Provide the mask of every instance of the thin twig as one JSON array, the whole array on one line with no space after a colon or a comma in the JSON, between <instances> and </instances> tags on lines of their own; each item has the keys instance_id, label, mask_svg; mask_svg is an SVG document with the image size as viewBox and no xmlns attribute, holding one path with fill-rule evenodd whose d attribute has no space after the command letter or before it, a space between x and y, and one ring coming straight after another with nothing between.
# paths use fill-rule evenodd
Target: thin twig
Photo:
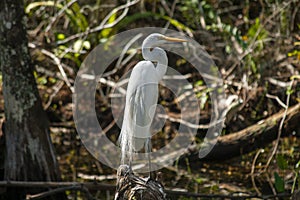
<instances>
[{"instance_id":1,"label":"thin twig","mask_svg":"<svg viewBox=\"0 0 300 200\"><path fill-rule=\"evenodd\" d=\"M157 116L162 119L164 119L168 120L172 122L181 123L179 124L184 125L190 128L197 129L209 129L209 128L214 126L221 121L216 121L213 123L203 125L195 124L191 123L180 118L171 117L171 116L164 114L158 114Z\"/></svg>"},{"instance_id":2,"label":"thin twig","mask_svg":"<svg viewBox=\"0 0 300 200\"><path fill-rule=\"evenodd\" d=\"M164 0L162 1L161 2L161 3L167 12L170 18L174 18L173 17L175 11L176 5L178 2L178 0L173 1L173 3L171 9L169 9L168 5L167 7L167 2ZM170 21L167 21L166 25L163 27L167 29L168 27L169 29Z\"/></svg>"},{"instance_id":3,"label":"thin twig","mask_svg":"<svg viewBox=\"0 0 300 200\"><path fill-rule=\"evenodd\" d=\"M106 77L111 75L117 72L122 66L122 65L127 64L122 62L122 61L129 48L131 47L133 43L137 41L137 40L143 36L143 34L139 33L141 34L138 34L129 41L124 47L120 55L120 57L119 57L114 69L113 70L106 73L104 73L102 77ZM133 55L135 55L137 51L134 51ZM132 57L132 55L129 56ZM128 61L127 58L126 60Z\"/></svg>"},{"instance_id":4,"label":"thin twig","mask_svg":"<svg viewBox=\"0 0 300 200\"><path fill-rule=\"evenodd\" d=\"M51 58L57 66L62 76L62 78L67 85L71 91L73 93L74 93L74 89L69 80L64 70L63 65L61 62L61 60L51 52L45 49L41 49L41 53L42 53L47 56ZM30 43L27 45L31 48L36 48L36 45L32 43Z\"/></svg>"},{"instance_id":5,"label":"thin twig","mask_svg":"<svg viewBox=\"0 0 300 200\"><path fill-rule=\"evenodd\" d=\"M55 16L52 17L50 22L45 29L45 31L46 33L50 31L53 25L57 20L65 11L66 10L76 2L78 1L76 0L72 0L66 4L63 8L58 11L60 12L57 12Z\"/></svg>"},{"instance_id":6,"label":"thin twig","mask_svg":"<svg viewBox=\"0 0 300 200\"><path fill-rule=\"evenodd\" d=\"M95 199L86 187L82 186L69 186L65 187L57 188L44 192L33 195L27 194L26 196L26 200L31 200L42 199L46 197L52 196L57 194L60 193L64 192L68 190L76 190L83 191L85 193L88 200L93 200Z\"/></svg>"},{"instance_id":7,"label":"thin twig","mask_svg":"<svg viewBox=\"0 0 300 200\"><path fill-rule=\"evenodd\" d=\"M278 96L272 95L267 93L266 96L268 98L275 99L278 103L280 105L285 109L287 109L287 105L286 105L282 102Z\"/></svg>"},{"instance_id":8,"label":"thin twig","mask_svg":"<svg viewBox=\"0 0 300 200\"><path fill-rule=\"evenodd\" d=\"M295 5L294 12L292 14L290 25L290 30L293 31L294 29L294 25L296 24L294 24L296 16L300 7L300 3L299 1L296 7Z\"/></svg>"},{"instance_id":9,"label":"thin twig","mask_svg":"<svg viewBox=\"0 0 300 200\"><path fill-rule=\"evenodd\" d=\"M274 147L270 157L269 158L265 166L265 170L267 170L270 164L273 159L273 158L277 151L279 144L280 138L281 136L284 123L284 122L286 118L289 106L290 98L291 94L289 91L287 94L286 105L285 109L284 114L280 122L279 128L278 131L277 139ZM294 80L293 79L290 83L290 87L289 85L288 89L291 89L294 82Z\"/></svg>"},{"instance_id":10,"label":"thin twig","mask_svg":"<svg viewBox=\"0 0 300 200\"><path fill-rule=\"evenodd\" d=\"M257 187L255 181L254 175L256 162L258 157L260 154L261 153L265 152L263 151L265 150L262 149L258 150L253 160L251 170L251 178L252 184L257 194L260 195L262 194L258 188Z\"/></svg>"},{"instance_id":11,"label":"thin twig","mask_svg":"<svg viewBox=\"0 0 300 200\"><path fill-rule=\"evenodd\" d=\"M74 93L74 89L69 80L65 72L61 63L60 59L51 52L44 49L41 49L41 52L52 59L54 61L58 68L67 86L68 86L72 93Z\"/></svg>"},{"instance_id":12,"label":"thin twig","mask_svg":"<svg viewBox=\"0 0 300 200\"><path fill-rule=\"evenodd\" d=\"M51 104L53 99L57 94L63 86L64 84L64 82L60 80L54 85L53 90L54 90L49 97L47 102L44 107L44 110L47 110Z\"/></svg>"},{"instance_id":13,"label":"thin twig","mask_svg":"<svg viewBox=\"0 0 300 200\"><path fill-rule=\"evenodd\" d=\"M267 181L268 182L273 194L274 196L275 194L275 199L278 200L278 197L276 196L277 194L276 189L274 187L273 182L272 182L268 173L265 173L265 174Z\"/></svg>"}]
</instances>

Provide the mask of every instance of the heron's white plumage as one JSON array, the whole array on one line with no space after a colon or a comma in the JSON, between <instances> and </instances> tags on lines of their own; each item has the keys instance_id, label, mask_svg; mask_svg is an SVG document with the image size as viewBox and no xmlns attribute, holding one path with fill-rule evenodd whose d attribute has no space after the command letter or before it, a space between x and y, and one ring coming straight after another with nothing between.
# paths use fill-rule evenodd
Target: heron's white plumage
<instances>
[{"instance_id":1,"label":"heron's white plumage","mask_svg":"<svg viewBox=\"0 0 300 200\"><path fill-rule=\"evenodd\" d=\"M120 142L125 154L127 154L130 161L131 155L130 154L134 151L138 151L142 149L150 138L151 137L150 128L155 112L158 96L158 83L156 80L158 79L155 67L153 63L149 61L140 61L134 68L131 74L128 85L127 90L124 117L123 123L121 131ZM123 159L126 158L124 154Z\"/></svg>"},{"instance_id":2,"label":"heron's white plumage","mask_svg":"<svg viewBox=\"0 0 300 200\"><path fill-rule=\"evenodd\" d=\"M167 41L171 41L184 42L185 40L174 38L170 38L157 33L155 33L148 36L144 41L142 45L142 54L145 61L140 61L133 69L129 79L126 96L126 101L123 122L119 139L122 153L121 161L124 165L126 157L131 165L132 157L132 152L141 150L144 146L147 153L150 153L150 144L151 138L150 127L155 113L158 96L158 83L163 77L167 70L168 61L167 56L165 51L157 46L166 42ZM152 64L156 61L156 65Z\"/></svg>"}]
</instances>

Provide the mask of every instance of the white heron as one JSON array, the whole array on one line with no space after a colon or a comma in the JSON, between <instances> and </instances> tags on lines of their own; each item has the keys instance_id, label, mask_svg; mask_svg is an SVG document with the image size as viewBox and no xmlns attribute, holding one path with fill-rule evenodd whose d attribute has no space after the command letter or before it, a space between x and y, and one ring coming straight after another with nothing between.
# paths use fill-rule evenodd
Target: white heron
<instances>
[{"instance_id":1,"label":"white heron","mask_svg":"<svg viewBox=\"0 0 300 200\"><path fill-rule=\"evenodd\" d=\"M157 46L167 42L186 42L186 40L177 38L169 37L157 33L153 33L144 40L142 46L142 55L145 61L141 61L134 67L130 76L126 94L126 101L123 122L119 139L122 154L121 157L121 163L124 164L126 157L128 160L130 168L131 166L133 153L145 148L145 152L148 153L150 176L151 174L151 162L150 158L151 146L151 137L150 128L154 115L158 98L158 83L163 77L167 71L168 61L166 53L163 49Z\"/></svg>"}]
</instances>

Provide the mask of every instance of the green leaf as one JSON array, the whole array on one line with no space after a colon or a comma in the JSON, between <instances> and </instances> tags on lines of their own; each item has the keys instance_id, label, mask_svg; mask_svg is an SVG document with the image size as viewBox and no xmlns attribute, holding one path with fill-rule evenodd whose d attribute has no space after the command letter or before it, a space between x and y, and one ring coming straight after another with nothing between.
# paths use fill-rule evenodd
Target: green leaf
<instances>
[{"instance_id":1,"label":"green leaf","mask_svg":"<svg viewBox=\"0 0 300 200\"><path fill-rule=\"evenodd\" d=\"M259 18L256 18L255 22L249 29L247 34L248 38L255 39L258 41L263 41L263 39L267 38L268 34L268 31L263 27ZM259 32L258 34L257 36L257 32Z\"/></svg>"},{"instance_id":2,"label":"green leaf","mask_svg":"<svg viewBox=\"0 0 300 200\"><path fill-rule=\"evenodd\" d=\"M83 47L87 50L91 49L91 45L89 41L84 41L83 43Z\"/></svg>"},{"instance_id":3,"label":"green leaf","mask_svg":"<svg viewBox=\"0 0 300 200\"><path fill-rule=\"evenodd\" d=\"M191 34L192 32L192 30L188 27L176 20L167 16L158 16L170 22L170 24L171 24L177 28L177 29L182 30L186 32Z\"/></svg>"},{"instance_id":4,"label":"green leaf","mask_svg":"<svg viewBox=\"0 0 300 200\"><path fill-rule=\"evenodd\" d=\"M196 183L200 184L204 183L203 182L202 178L196 178L194 179Z\"/></svg>"},{"instance_id":5,"label":"green leaf","mask_svg":"<svg viewBox=\"0 0 300 200\"><path fill-rule=\"evenodd\" d=\"M204 93L200 96L200 109L204 109L204 107L208 99L208 95Z\"/></svg>"},{"instance_id":6,"label":"green leaf","mask_svg":"<svg viewBox=\"0 0 300 200\"><path fill-rule=\"evenodd\" d=\"M293 94L294 92L294 91L289 85L287 88L286 94L289 95Z\"/></svg>"},{"instance_id":7,"label":"green leaf","mask_svg":"<svg viewBox=\"0 0 300 200\"><path fill-rule=\"evenodd\" d=\"M56 37L57 39L58 40L64 40L65 39L65 35L63 33L59 33L59 35L58 33Z\"/></svg>"},{"instance_id":8,"label":"green leaf","mask_svg":"<svg viewBox=\"0 0 300 200\"><path fill-rule=\"evenodd\" d=\"M107 29L103 29L100 34L103 38L108 38L111 34L113 30L113 28L105 28ZM108 20L108 24L109 24L113 23L116 19L117 15L117 10L112 11L115 13L113 14L112 14Z\"/></svg>"},{"instance_id":9,"label":"green leaf","mask_svg":"<svg viewBox=\"0 0 300 200\"><path fill-rule=\"evenodd\" d=\"M282 170L284 170L288 168L288 163L286 159L281 155L278 155L277 158L277 163L278 167Z\"/></svg>"},{"instance_id":10,"label":"green leaf","mask_svg":"<svg viewBox=\"0 0 300 200\"><path fill-rule=\"evenodd\" d=\"M47 78L43 76L42 77L38 77L37 79L37 83L43 85L47 84Z\"/></svg>"},{"instance_id":11,"label":"green leaf","mask_svg":"<svg viewBox=\"0 0 300 200\"><path fill-rule=\"evenodd\" d=\"M83 44L83 40L79 39L80 40L75 41L73 45L73 48L76 53L80 52L80 51L82 48Z\"/></svg>"},{"instance_id":12,"label":"green leaf","mask_svg":"<svg viewBox=\"0 0 300 200\"><path fill-rule=\"evenodd\" d=\"M300 168L300 159L296 165L295 164L295 169L296 169Z\"/></svg>"},{"instance_id":13,"label":"green leaf","mask_svg":"<svg viewBox=\"0 0 300 200\"><path fill-rule=\"evenodd\" d=\"M71 7L73 15L72 17L76 18L75 19L76 25L83 31L87 30L86 29L89 25L87 20L85 16L81 13L81 9L78 3L77 2L71 5L73 6Z\"/></svg>"},{"instance_id":14,"label":"green leaf","mask_svg":"<svg viewBox=\"0 0 300 200\"><path fill-rule=\"evenodd\" d=\"M199 80L195 82L195 86L200 86L204 85L204 84L203 80Z\"/></svg>"},{"instance_id":15,"label":"green leaf","mask_svg":"<svg viewBox=\"0 0 300 200\"><path fill-rule=\"evenodd\" d=\"M274 173L275 179L275 187L278 192L284 192L284 180L279 176L277 172Z\"/></svg>"}]
</instances>

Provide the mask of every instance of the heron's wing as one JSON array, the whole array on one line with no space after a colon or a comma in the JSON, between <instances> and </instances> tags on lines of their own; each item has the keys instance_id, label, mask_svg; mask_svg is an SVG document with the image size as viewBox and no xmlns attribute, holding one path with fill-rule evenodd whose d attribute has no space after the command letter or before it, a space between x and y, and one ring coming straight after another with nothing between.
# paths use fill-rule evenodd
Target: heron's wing
<instances>
[{"instance_id":1,"label":"heron's wing","mask_svg":"<svg viewBox=\"0 0 300 200\"><path fill-rule=\"evenodd\" d=\"M129 115L131 119L131 126L130 130L133 135L133 146L135 150L140 150L145 144L146 140L150 138L151 134L150 133L150 128L154 112L153 111L153 106L156 106L157 100L157 84L151 84L145 84L141 86L137 87L137 88L132 94L129 100Z\"/></svg>"},{"instance_id":2,"label":"heron's wing","mask_svg":"<svg viewBox=\"0 0 300 200\"><path fill-rule=\"evenodd\" d=\"M141 130L142 132L141 127L143 127L143 121L145 114L145 107L143 99L140 94L140 90L138 88L132 95L129 100L129 105L130 105L129 109L130 127L130 131L132 135L131 139L132 141L132 146L135 151L138 151L144 147L145 142L145 138L141 137L140 136Z\"/></svg>"}]
</instances>

